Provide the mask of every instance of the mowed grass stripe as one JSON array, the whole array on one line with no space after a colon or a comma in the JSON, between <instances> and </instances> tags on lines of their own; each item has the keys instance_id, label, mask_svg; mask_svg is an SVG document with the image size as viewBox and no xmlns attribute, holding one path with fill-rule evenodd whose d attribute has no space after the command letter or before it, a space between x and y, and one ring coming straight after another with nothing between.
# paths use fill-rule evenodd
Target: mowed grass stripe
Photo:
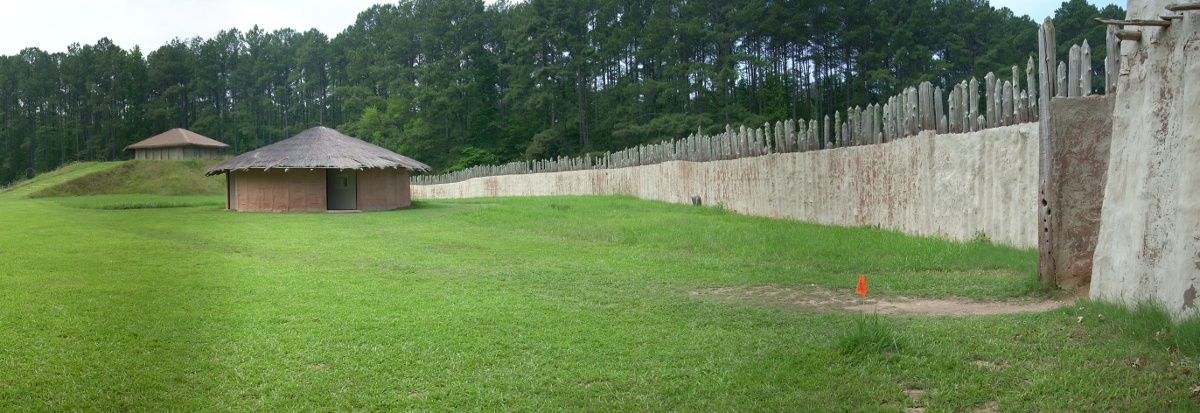
<instances>
[{"instance_id":1,"label":"mowed grass stripe","mask_svg":"<svg viewBox=\"0 0 1200 413\"><path fill-rule=\"evenodd\" d=\"M225 212L217 206L107 210L95 206L123 202L120 198L80 197L0 203L0 241L5 245L0 270L0 404L14 411L385 411L389 410L798 411L891 411L918 406L955 412L998 405L1001 410L1167 410L1197 406L1185 387L1195 376L1183 366L1196 361L1098 321L1088 306L1038 313L980 317L888 317L904 345L898 352L846 356L837 350L837 335L852 328L860 315L805 308L707 300L687 293L706 288L772 285L784 288L820 287L850 297L859 274L869 275L872 296L962 297L987 301L1040 293L1031 281L1036 253L977 242L961 244L867 228L834 228L726 214L721 210L641 201L625 197L571 197L420 202L410 210L354 214L278 214ZM903 393L909 387L925 390L917 399Z\"/></svg>"}]
</instances>

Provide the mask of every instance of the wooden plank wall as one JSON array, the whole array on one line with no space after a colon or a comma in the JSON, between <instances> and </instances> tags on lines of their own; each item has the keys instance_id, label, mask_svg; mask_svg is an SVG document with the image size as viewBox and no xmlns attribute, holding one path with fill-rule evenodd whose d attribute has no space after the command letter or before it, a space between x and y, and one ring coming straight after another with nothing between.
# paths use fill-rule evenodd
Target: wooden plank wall
<instances>
[{"instance_id":1,"label":"wooden plank wall","mask_svg":"<svg viewBox=\"0 0 1200 413\"><path fill-rule=\"evenodd\" d=\"M390 169L369 169L359 170L357 175L358 201L358 209L364 211L396 209L411 206L411 197L409 193L409 175L407 170L395 168Z\"/></svg>"},{"instance_id":2,"label":"wooden plank wall","mask_svg":"<svg viewBox=\"0 0 1200 413\"><path fill-rule=\"evenodd\" d=\"M185 147L172 147L137 149L134 150L134 159L141 160L172 160L192 158L211 158L221 156L221 150L216 148L196 147L187 146Z\"/></svg>"},{"instance_id":3,"label":"wooden plank wall","mask_svg":"<svg viewBox=\"0 0 1200 413\"><path fill-rule=\"evenodd\" d=\"M290 211L303 212L326 211L326 201L325 171L321 169L294 169L286 171L279 169L262 171L234 171L235 201L236 209L240 211L268 211L277 212Z\"/></svg>"}]
</instances>

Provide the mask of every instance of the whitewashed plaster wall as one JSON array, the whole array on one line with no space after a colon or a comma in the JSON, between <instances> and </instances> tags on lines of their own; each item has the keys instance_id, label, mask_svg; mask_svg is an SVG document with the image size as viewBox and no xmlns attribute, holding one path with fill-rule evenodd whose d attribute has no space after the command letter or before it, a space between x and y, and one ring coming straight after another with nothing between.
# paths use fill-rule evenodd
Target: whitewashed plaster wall
<instances>
[{"instance_id":1,"label":"whitewashed plaster wall","mask_svg":"<svg viewBox=\"0 0 1200 413\"><path fill-rule=\"evenodd\" d=\"M915 235L936 236L954 240L968 240L983 234L995 242L1030 249L1037 246L1038 139L1037 124L1029 123L968 133L935 135L932 131L890 143L698 163L679 161L627 168L484 177L451 184L411 186L414 199L520 196L625 194L645 199L689 204L692 196L700 196L704 205L720 205L729 210L743 214L843 226L877 226Z\"/></svg>"}]
</instances>

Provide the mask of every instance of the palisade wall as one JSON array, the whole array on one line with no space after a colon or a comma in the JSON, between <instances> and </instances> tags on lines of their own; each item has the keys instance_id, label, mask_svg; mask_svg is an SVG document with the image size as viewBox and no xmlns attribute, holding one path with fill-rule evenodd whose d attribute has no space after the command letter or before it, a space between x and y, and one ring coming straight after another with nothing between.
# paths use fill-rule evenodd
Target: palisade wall
<instances>
[{"instance_id":1,"label":"palisade wall","mask_svg":"<svg viewBox=\"0 0 1200 413\"><path fill-rule=\"evenodd\" d=\"M845 226L879 226L911 234L937 236L955 240L967 240L983 235L995 242L1025 248L1037 246L1038 125L1027 123L972 132L940 135L930 131L888 143L797 153L793 152L707 162L671 161L630 167L487 176L452 183L412 186L415 199L520 196L624 194L646 199L689 204L696 195L704 205L717 205L742 214Z\"/></svg>"},{"instance_id":2,"label":"palisade wall","mask_svg":"<svg viewBox=\"0 0 1200 413\"><path fill-rule=\"evenodd\" d=\"M449 198L507 196L626 194L648 199L686 203L696 197L702 202L745 214L845 226L878 226L916 235L933 235L961 241L983 236L1000 243L1025 248L1038 247L1039 227L1050 228L1047 203L1039 210L1039 189L1045 193L1047 172L1039 154L1050 150L1039 138L1038 122L1047 116L1049 98L1089 96L1092 92L1091 48L1085 43L1071 47L1068 62L1030 58L1024 71L1015 66L1001 76L989 72L981 82L973 78L943 89L926 82L908 89L878 105L851 108L820 119L782 121L756 128L726 126L725 132L707 136L699 131L685 138L644 145L602 155L515 162L502 165L483 165L445 174L412 177L413 198ZM1056 86L1039 96L1039 78Z\"/></svg>"}]
</instances>

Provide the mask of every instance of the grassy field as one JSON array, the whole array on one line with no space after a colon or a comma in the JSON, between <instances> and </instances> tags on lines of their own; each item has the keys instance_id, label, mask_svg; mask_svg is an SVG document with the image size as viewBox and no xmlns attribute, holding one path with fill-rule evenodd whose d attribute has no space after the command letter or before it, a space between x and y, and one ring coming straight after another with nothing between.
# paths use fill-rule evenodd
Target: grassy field
<instances>
[{"instance_id":1,"label":"grassy field","mask_svg":"<svg viewBox=\"0 0 1200 413\"><path fill-rule=\"evenodd\" d=\"M2 411L834 411L1167 411L1200 411L1200 357L1189 335L1200 335L1195 323L1175 327L1153 310L1134 311L1087 302L1047 312L967 317L895 315L877 317L747 295L722 296L705 292L769 287L776 290L825 291L851 299L860 273L868 277L872 298L922 297L973 300L1031 300L1044 296L1033 281L1036 253L977 242L961 244L867 228L835 228L733 215L717 209L646 202L620 196L426 201L409 210L350 214L282 214L225 212L219 196L113 195L30 199L0 195L0 398Z\"/></svg>"}]
</instances>

